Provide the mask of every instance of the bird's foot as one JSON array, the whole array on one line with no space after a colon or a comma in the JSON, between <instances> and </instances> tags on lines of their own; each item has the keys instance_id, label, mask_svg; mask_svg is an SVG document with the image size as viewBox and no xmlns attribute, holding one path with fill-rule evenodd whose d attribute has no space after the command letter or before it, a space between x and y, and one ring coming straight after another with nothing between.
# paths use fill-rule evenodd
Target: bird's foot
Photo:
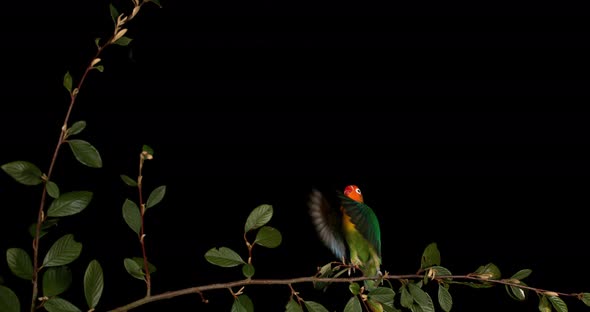
<instances>
[{"instance_id":1,"label":"bird's foot","mask_svg":"<svg viewBox=\"0 0 590 312\"><path fill-rule=\"evenodd\" d=\"M378 284L383 285L384 281L383 277L384 277L383 273L379 270L378 272L377 270L377 275L379 276L377 280L378 282Z\"/></svg>"},{"instance_id":2,"label":"bird's foot","mask_svg":"<svg viewBox=\"0 0 590 312\"><path fill-rule=\"evenodd\" d=\"M351 273L352 270L352 273L356 273L357 268L360 272L361 271L360 266L357 264L352 263L348 265L348 274L350 277Z\"/></svg>"}]
</instances>

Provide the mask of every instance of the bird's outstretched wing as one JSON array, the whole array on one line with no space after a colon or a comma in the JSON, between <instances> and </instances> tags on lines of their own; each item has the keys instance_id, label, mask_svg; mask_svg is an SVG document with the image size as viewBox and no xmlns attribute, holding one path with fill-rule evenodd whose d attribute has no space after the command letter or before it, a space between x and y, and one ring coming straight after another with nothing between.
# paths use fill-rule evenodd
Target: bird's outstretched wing
<instances>
[{"instance_id":1,"label":"bird's outstretched wing","mask_svg":"<svg viewBox=\"0 0 590 312\"><path fill-rule=\"evenodd\" d=\"M371 208L365 204L352 199L340 192L338 192L338 197L340 198L342 206L347 215L350 216L350 221L354 224L357 229L369 243L373 245L380 258L381 256L381 236L379 223L375 214Z\"/></svg>"},{"instance_id":2,"label":"bird's outstretched wing","mask_svg":"<svg viewBox=\"0 0 590 312\"><path fill-rule=\"evenodd\" d=\"M341 230L342 222L341 211L332 208L322 193L314 189L310 195L308 204L310 216L319 236L322 241L334 254L339 260L346 260L346 247L344 238Z\"/></svg>"}]
</instances>

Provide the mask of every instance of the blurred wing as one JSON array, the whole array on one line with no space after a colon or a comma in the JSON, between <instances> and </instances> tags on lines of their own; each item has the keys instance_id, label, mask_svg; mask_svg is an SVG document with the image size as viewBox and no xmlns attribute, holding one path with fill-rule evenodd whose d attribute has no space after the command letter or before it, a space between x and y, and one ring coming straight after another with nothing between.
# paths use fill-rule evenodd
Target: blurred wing
<instances>
[{"instance_id":1,"label":"blurred wing","mask_svg":"<svg viewBox=\"0 0 590 312\"><path fill-rule=\"evenodd\" d=\"M381 256L381 249L380 228L378 220L372 209L364 203L358 202L339 192L338 193L340 200L346 214L350 216L350 221L354 224L356 228L365 238L369 243L373 245L380 258Z\"/></svg>"},{"instance_id":2,"label":"blurred wing","mask_svg":"<svg viewBox=\"0 0 590 312\"><path fill-rule=\"evenodd\" d=\"M321 192L313 190L310 196L308 204L311 218L320 238L323 242L334 254L340 261L346 258L346 247L344 238L341 229L341 224L342 224L340 211L333 209Z\"/></svg>"}]
</instances>

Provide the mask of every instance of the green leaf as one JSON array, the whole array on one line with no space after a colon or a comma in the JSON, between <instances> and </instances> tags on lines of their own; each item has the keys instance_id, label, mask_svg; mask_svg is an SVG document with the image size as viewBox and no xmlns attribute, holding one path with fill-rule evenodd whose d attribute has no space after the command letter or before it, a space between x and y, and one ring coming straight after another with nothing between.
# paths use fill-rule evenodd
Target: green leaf
<instances>
[{"instance_id":1,"label":"green leaf","mask_svg":"<svg viewBox=\"0 0 590 312\"><path fill-rule=\"evenodd\" d=\"M100 37L96 37L94 41L97 48L100 48L100 42L101 38Z\"/></svg>"},{"instance_id":2,"label":"green leaf","mask_svg":"<svg viewBox=\"0 0 590 312\"><path fill-rule=\"evenodd\" d=\"M349 290L352 294L356 296L357 295L360 293L360 285L358 283L352 282L349 285Z\"/></svg>"},{"instance_id":3,"label":"green leaf","mask_svg":"<svg viewBox=\"0 0 590 312\"><path fill-rule=\"evenodd\" d=\"M499 279L501 277L501 273L498 267L492 263L489 263L484 266L480 266L475 272L476 274L480 275L481 278L495 280Z\"/></svg>"},{"instance_id":4,"label":"green leaf","mask_svg":"<svg viewBox=\"0 0 590 312\"><path fill-rule=\"evenodd\" d=\"M388 306L393 307L394 303L395 292L390 288L384 287L379 287L369 292L368 296L374 300Z\"/></svg>"},{"instance_id":5,"label":"green leaf","mask_svg":"<svg viewBox=\"0 0 590 312\"><path fill-rule=\"evenodd\" d=\"M25 250L18 248L9 248L6 253L8 266L14 275L23 279L32 280L33 271L33 267L31 259L29 255Z\"/></svg>"},{"instance_id":6,"label":"green leaf","mask_svg":"<svg viewBox=\"0 0 590 312\"><path fill-rule=\"evenodd\" d=\"M437 266L440 265L441 261L440 253L437 247L437 244L433 242L428 245L425 249L422 256L421 261L421 269L425 269L429 267L437 265Z\"/></svg>"},{"instance_id":7,"label":"green leaf","mask_svg":"<svg viewBox=\"0 0 590 312\"><path fill-rule=\"evenodd\" d=\"M14 162L7 163L1 166L2 169L15 180L20 183L26 185L37 185L42 183L42 173L40 169L32 163L25 161L12 161Z\"/></svg>"},{"instance_id":8,"label":"green leaf","mask_svg":"<svg viewBox=\"0 0 590 312\"><path fill-rule=\"evenodd\" d=\"M278 247L281 243L282 239L281 233L276 229L272 227L268 226L263 226L258 232L255 239L254 243L269 248L274 248Z\"/></svg>"},{"instance_id":9,"label":"green leaf","mask_svg":"<svg viewBox=\"0 0 590 312\"><path fill-rule=\"evenodd\" d=\"M63 81L63 85L66 89L67 91L71 93L72 92L73 80L71 74L67 71L64 76Z\"/></svg>"},{"instance_id":10,"label":"green leaf","mask_svg":"<svg viewBox=\"0 0 590 312\"><path fill-rule=\"evenodd\" d=\"M151 147L147 145L143 145L142 148L142 152L145 152L151 155L154 155L154 151Z\"/></svg>"},{"instance_id":11,"label":"green leaf","mask_svg":"<svg viewBox=\"0 0 590 312\"><path fill-rule=\"evenodd\" d=\"M583 293L582 297L581 299L583 303L587 306L590 306L590 293Z\"/></svg>"},{"instance_id":12,"label":"green leaf","mask_svg":"<svg viewBox=\"0 0 590 312\"><path fill-rule=\"evenodd\" d=\"M51 247L47 253L43 261L43 266L46 267L58 266L68 264L78 258L81 252L82 248L82 244L74 240L74 236L71 234L66 234L56 241Z\"/></svg>"},{"instance_id":13,"label":"green leaf","mask_svg":"<svg viewBox=\"0 0 590 312\"><path fill-rule=\"evenodd\" d=\"M323 278L332 276L333 272L332 265L333 264L329 263L325 265L320 268L319 273L319 277L317 273L316 275L320 278ZM319 289L320 290L325 289L329 283L323 282L315 282L314 280L313 284L315 289Z\"/></svg>"},{"instance_id":14,"label":"green leaf","mask_svg":"<svg viewBox=\"0 0 590 312\"><path fill-rule=\"evenodd\" d=\"M160 3L160 0L145 0L145 2L150 2L154 3L160 7L160 8L162 7Z\"/></svg>"},{"instance_id":15,"label":"green leaf","mask_svg":"<svg viewBox=\"0 0 590 312\"><path fill-rule=\"evenodd\" d=\"M56 296L62 293L68 289L71 284L72 280L72 275L71 271L68 267L64 266L57 267L52 267L46 270L43 276L42 284L43 288L43 295L47 297L51 297Z\"/></svg>"},{"instance_id":16,"label":"green leaf","mask_svg":"<svg viewBox=\"0 0 590 312\"><path fill-rule=\"evenodd\" d=\"M55 199L59 197L60 195L60 191L58 186L55 182L51 181L47 181L46 184L46 188L48 195Z\"/></svg>"},{"instance_id":17,"label":"green leaf","mask_svg":"<svg viewBox=\"0 0 590 312\"><path fill-rule=\"evenodd\" d=\"M414 301L414 299L408 290L406 285L405 285L401 287L401 294L400 303L402 306L403 307L407 308L411 308Z\"/></svg>"},{"instance_id":18,"label":"green leaf","mask_svg":"<svg viewBox=\"0 0 590 312\"><path fill-rule=\"evenodd\" d=\"M128 258L124 258L124 266L127 272L133 277L140 280L144 280L144 276L145 274L137 263L137 262L132 259Z\"/></svg>"},{"instance_id":19,"label":"green leaf","mask_svg":"<svg viewBox=\"0 0 590 312\"><path fill-rule=\"evenodd\" d=\"M136 180L133 179L126 175L122 174L120 176L124 183L128 185L129 186L133 187L137 187L138 184L137 184Z\"/></svg>"},{"instance_id":20,"label":"green leaf","mask_svg":"<svg viewBox=\"0 0 590 312\"><path fill-rule=\"evenodd\" d=\"M74 123L73 123L71 127L67 129L66 135L69 137L69 136L78 134L85 129L86 125L86 122L84 121L78 121Z\"/></svg>"},{"instance_id":21,"label":"green leaf","mask_svg":"<svg viewBox=\"0 0 590 312\"><path fill-rule=\"evenodd\" d=\"M516 273L511 277L512 279L521 280L529 276L532 272L532 270L528 269L525 269L521 270Z\"/></svg>"},{"instance_id":22,"label":"green leaf","mask_svg":"<svg viewBox=\"0 0 590 312\"><path fill-rule=\"evenodd\" d=\"M237 301L244 307L245 307L247 312L252 312L254 311L253 304L251 300L247 295L243 294L239 296L238 295Z\"/></svg>"},{"instance_id":23,"label":"green leaf","mask_svg":"<svg viewBox=\"0 0 590 312\"><path fill-rule=\"evenodd\" d=\"M414 302L410 308L411 312L424 312L420 305L416 303L415 304Z\"/></svg>"},{"instance_id":24,"label":"green leaf","mask_svg":"<svg viewBox=\"0 0 590 312\"><path fill-rule=\"evenodd\" d=\"M551 312L551 306L546 296L542 296L539 303L538 308L540 312Z\"/></svg>"},{"instance_id":25,"label":"green leaf","mask_svg":"<svg viewBox=\"0 0 590 312\"><path fill-rule=\"evenodd\" d=\"M53 226L57 225L59 221L58 217L53 219L46 219L42 225L41 224L41 229L39 237L43 237L47 233L46 229L47 230ZM36 223L34 223L30 225L29 230L30 235L34 238L36 233Z\"/></svg>"},{"instance_id":26,"label":"green leaf","mask_svg":"<svg viewBox=\"0 0 590 312\"><path fill-rule=\"evenodd\" d=\"M382 304L383 311L386 312L402 312L402 311L392 306L387 306L389 305Z\"/></svg>"},{"instance_id":27,"label":"green leaf","mask_svg":"<svg viewBox=\"0 0 590 312\"><path fill-rule=\"evenodd\" d=\"M233 303L231 308L231 312L247 312L246 307L244 307L236 298Z\"/></svg>"},{"instance_id":28,"label":"green leaf","mask_svg":"<svg viewBox=\"0 0 590 312\"><path fill-rule=\"evenodd\" d=\"M49 299L49 300L45 302L44 307L48 312L80 312L82 311L68 301L64 299L58 297L54 297Z\"/></svg>"},{"instance_id":29,"label":"green leaf","mask_svg":"<svg viewBox=\"0 0 590 312\"><path fill-rule=\"evenodd\" d=\"M475 289L482 288L490 288L494 286L494 284L487 282L478 283L472 282L462 282L450 280L448 280L444 281L448 284L456 284L468 286L472 288L477 288Z\"/></svg>"},{"instance_id":30,"label":"green leaf","mask_svg":"<svg viewBox=\"0 0 590 312\"><path fill-rule=\"evenodd\" d=\"M285 312L304 312L302 308L295 300L291 298L287 303Z\"/></svg>"},{"instance_id":31,"label":"green leaf","mask_svg":"<svg viewBox=\"0 0 590 312\"><path fill-rule=\"evenodd\" d=\"M12 290L7 287L0 285L0 311L7 312L20 312L20 304L19 300L17 296Z\"/></svg>"},{"instance_id":32,"label":"green leaf","mask_svg":"<svg viewBox=\"0 0 590 312\"><path fill-rule=\"evenodd\" d=\"M526 294L524 290L518 287L513 286L505 285L505 288L510 297L516 300L521 301L525 300L526 296Z\"/></svg>"},{"instance_id":33,"label":"green leaf","mask_svg":"<svg viewBox=\"0 0 590 312\"><path fill-rule=\"evenodd\" d=\"M251 300L247 295L243 294L242 294L235 299L231 309L231 312L252 312L254 311L253 304Z\"/></svg>"},{"instance_id":34,"label":"green leaf","mask_svg":"<svg viewBox=\"0 0 590 312\"><path fill-rule=\"evenodd\" d=\"M309 312L330 312L322 305L314 301L304 301L304 304Z\"/></svg>"},{"instance_id":35,"label":"green leaf","mask_svg":"<svg viewBox=\"0 0 590 312\"><path fill-rule=\"evenodd\" d=\"M133 257L132 260L134 260L142 270L142 272L145 272L144 267L144 261L142 257ZM157 269L156 269L155 265L154 265L148 261L148 270L150 274L156 272Z\"/></svg>"},{"instance_id":36,"label":"green leaf","mask_svg":"<svg viewBox=\"0 0 590 312\"><path fill-rule=\"evenodd\" d=\"M344 309L344 312L363 312L360 302L356 296L354 296L350 298L346 305Z\"/></svg>"},{"instance_id":37,"label":"green leaf","mask_svg":"<svg viewBox=\"0 0 590 312\"><path fill-rule=\"evenodd\" d=\"M52 201L46 214L50 217L60 217L73 215L80 212L86 208L92 199L93 193L88 191L74 191L72 192L64 193L56 199Z\"/></svg>"},{"instance_id":38,"label":"green leaf","mask_svg":"<svg viewBox=\"0 0 590 312\"><path fill-rule=\"evenodd\" d=\"M269 222L272 217L273 213L273 206L266 204L264 204L257 207L251 212L246 221L244 229L244 232L247 232L251 230L256 229L264 225Z\"/></svg>"},{"instance_id":39,"label":"green leaf","mask_svg":"<svg viewBox=\"0 0 590 312\"><path fill-rule=\"evenodd\" d=\"M385 311L384 305L381 303L368 298L364 303L365 303L368 308L369 311Z\"/></svg>"},{"instance_id":40,"label":"green leaf","mask_svg":"<svg viewBox=\"0 0 590 312\"><path fill-rule=\"evenodd\" d=\"M562 299L557 296L548 296L548 298L551 303L556 311L557 312L568 312L568 308L566 304Z\"/></svg>"},{"instance_id":41,"label":"green leaf","mask_svg":"<svg viewBox=\"0 0 590 312\"><path fill-rule=\"evenodd\" d=\"M146 203L146 209L154 206L158 204L164 197L166 191L166 187L167 186L163 185L154 189L150 194Z\"/></svg>"},{"instance_id":42,"label":"green leaf","mask_svg":"<svg viewBox=\"0 0 590 312\"><path fill-rule=\"evenodd\" d=\"M126 36L122 36L122 37L115 41L114 44L121 46L127 46L131 43L133 39Z\"/></svg>"},{"instance_id":43,"label":"green leaf","mask_svg":"<svg viewBox=\"0 0 590 312\"><path fill-rule=\"evenodd\" d=\"M440 266L433 266L429 268L435 271L435 277L440 276L450 276L453 274L447 268Z\"/></svg>"},{"instance_id":44,"label":"green leaf","mask_svg":"<svg viewBox=\"0 0 590 312\"><path fill-rule=\"evenodd\" d=\"M77 139L73 140L69 140L67 141L76 159L81 163L89 167L96 168L102 168L102 160L100 155L96 148L86 141Z\"/></svg>"},{"instance_id":45,"label":"green leaf","mask_svg":"<svg viewBox=\"0 0 590 312\"><path fill-rule=\"evenodd\" d=\"M254 274L255 273L255 269L252 264L249 264L247 263L242 266L242 271L243 275L247 278L251 278Z\"/></svg>"},{"instance_id":46,"label":"green leaf","mask_svg":"<svg viewBox=\"0 0 590 312\"><path fill-rule=\"evenodd\" d=\"M103 272L100 263L96 260L92 260L89 264L86 270L84 277L84 288L85 298L89 308L91 309L95 308L99 301L101 297L104 286Z\"/></svg>"},{"instance_id":47,"label":"green leaf","mask_svg":"<svg viewBox=\"0 0 590 312\"><path fill-rule=\"evenodd\" d=\"M326 264L320 268L319 273L323 276L321 277L330 276L333 271L332 268L332 263L328 263Z\"/></svg>"},{"instance_id":48,"label":"green leaf","mask_svg":"<svg viewBox=\"0 0 590 312\"><path fill-rule=\"evenodd\" d=\"M219 249L215 248L211 248L210 250L206 252L205 257L207 261L215 265L223 267L234 267L241 264L244 264L245 262L237 253L229 248L225 247L220 247Z\"/></svg>"},{"instance_id":49,"label":"green leaf","mask_svg":"<svg viewBox=\"0 0 590 312\"><path fill-rule=\"evenodd\" d=\"M423 312L433 312L435 311L433 302L431 298L428 293L427 293L416 285L417 284L409 283L408 288L415 302L419 305Z\"/></svg>"},{"instance_id":50,"label":"green leaf","mask_svg":"<svg viewBox=\"0 0 590 312\"><path fill-rule=\"evenodd\" d=\"M110 5L109 3L110 14L115 24L116 25L119 14L118 10L116 9L112 3Z\"/></svg>"},{"instance_id":51,"label":"green leaf","mask_svg":"<svg viewBox=\"0 0 590 312\"><path fill-rule=\"evenodd\" d=\"M141 226L141 216L140 211L137 205L132 200L126 199L122 207L123 218L128 225L133 231L139 235Z\"/></svg>"},{"instance_id":52,"label":"green leaf","mask_svg":"<svg viewBox=\"0 0 590 312\"><path fill-rule=\"evenodd\" d=\"M448 289L441 283L439 283L438 292L438 302L441 307L442 311L448 312L451 310L453 302L452 297Z\"/></svg>"},{"instance_id":53,"label":"green leaf","mask_svg":"<svg viewBox=\"0 0 590 312\"><path fill-rule=\"evenodd\" d=\"M104 70L104 65L100 65L93 67L99 71L99 72L103 72Z\"/></svg>"}]
</instances>

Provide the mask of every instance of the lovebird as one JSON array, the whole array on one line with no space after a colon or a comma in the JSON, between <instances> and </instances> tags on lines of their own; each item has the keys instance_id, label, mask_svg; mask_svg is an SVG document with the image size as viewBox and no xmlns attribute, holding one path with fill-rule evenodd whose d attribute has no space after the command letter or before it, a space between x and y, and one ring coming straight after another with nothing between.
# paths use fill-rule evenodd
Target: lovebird
<instances>
[{"instance_id":1,"label":"lovebird","mask_svg":"<svg viewBox=\"0 0 590 312\"><path fill-rule=\"evenodd\" d=\"M360 189L355 185L347 185L343 193L337 193L341 205L339 209L333 209L322 193L315 189L311 192L308 203L310 216L320 239L333 253L339 259L346 264L349 260L353 266L360 268L364 276L374 276L381 275L380 266L382 262L381 255L381 234L378 220L372 209L364 203L363 196ZM365 280L364 284L366 289L370 291L378 287L378 282L374 280Z\"/></svg>"}]
</instances>

